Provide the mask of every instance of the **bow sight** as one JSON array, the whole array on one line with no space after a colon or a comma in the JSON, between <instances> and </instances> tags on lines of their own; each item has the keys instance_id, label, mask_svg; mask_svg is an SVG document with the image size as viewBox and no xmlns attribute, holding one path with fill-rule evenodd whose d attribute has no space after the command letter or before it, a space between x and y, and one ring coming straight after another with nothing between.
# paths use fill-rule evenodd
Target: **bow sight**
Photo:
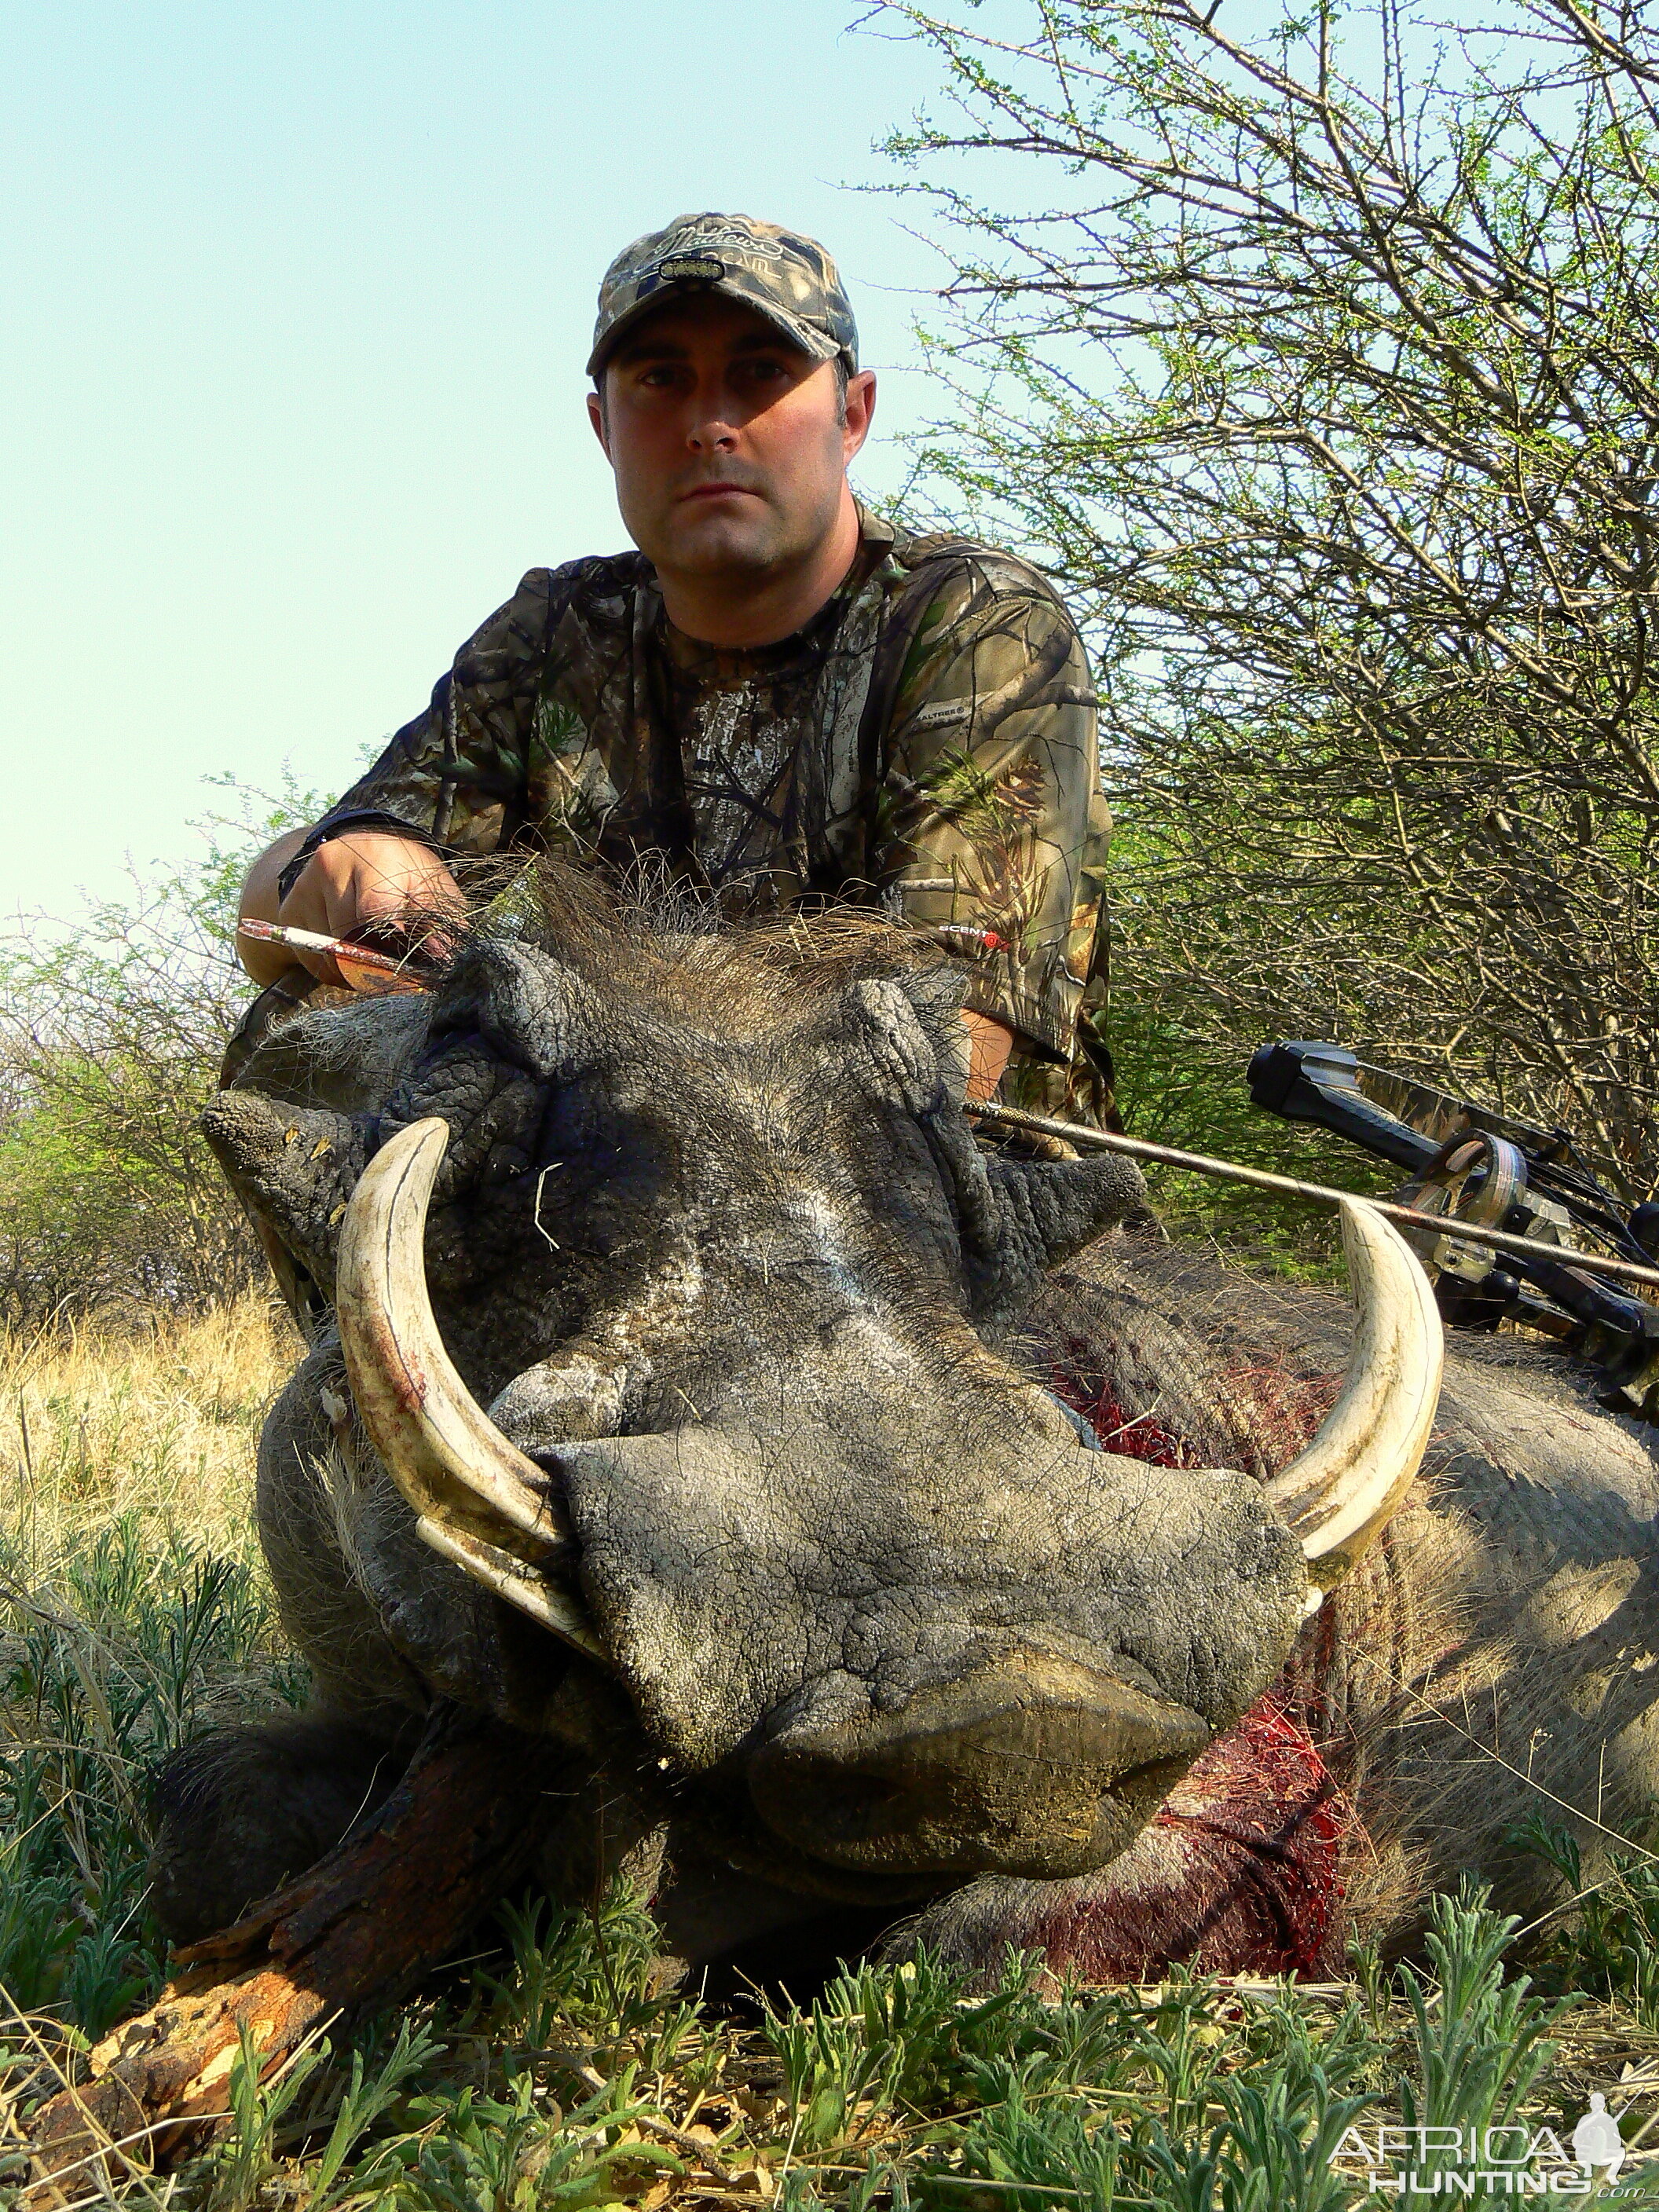
<instances>
[{"instance_id":1,"label":"bow sight","mask_svg":"<svg viewBox=\"0 0 1659 2212\"><path fill-rule=\"evenodd\" d=\"M1284 1118L1322 1127L1407 1171L1400 1201L1446 1219L1446 1231L1404 1231L1431 1276L1443 1316L1449 1325L1489 1330L1509 1319L1542 1331L1601 1368L1611 1407L1659 1421L1659 1308L1573 1267L1572 1254L1604 1252L1644 1265L1659 1260L1659 1202L1626 1211L1598 1180L1565 1129L1544 1130L1366 1064L1334 1043L1297 1042L1267 1044L1255 1052L1247 1074L1253 1103ZM1455 1235L1458 1223L1510 1232L1536 1246L1537 1256L1494 1252Z\"/></svg>"}]
</instances>

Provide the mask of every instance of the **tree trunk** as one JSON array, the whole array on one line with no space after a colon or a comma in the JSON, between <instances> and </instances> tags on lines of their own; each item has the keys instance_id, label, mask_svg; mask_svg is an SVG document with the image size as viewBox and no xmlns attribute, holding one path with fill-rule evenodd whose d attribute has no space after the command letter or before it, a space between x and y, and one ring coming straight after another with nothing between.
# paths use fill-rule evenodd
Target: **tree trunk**
<instances>
[{"instance_id":1,"label":"tree trunk","mask_svg":"<svg viewBox=\"0 0 1659 2212\"><path fill-rule=\"evenodd\" d=\"M526 1869L543 1826L538 1804L560 1754L556 1745L447 1707L436 1717L398 1788L364 1829L232 1926L175 1954L176 1975L149 2012L114 2030L91 2054L89 2079L52 2097L28 2123L33 2180L24 2201L31 2212L67 2204L133 2171L165 2166L205 2145L228 2122L229 2076L246 2028L266 2075L324 2023L390 2003L444 1958Z\"/></svg>"}]
</instances>

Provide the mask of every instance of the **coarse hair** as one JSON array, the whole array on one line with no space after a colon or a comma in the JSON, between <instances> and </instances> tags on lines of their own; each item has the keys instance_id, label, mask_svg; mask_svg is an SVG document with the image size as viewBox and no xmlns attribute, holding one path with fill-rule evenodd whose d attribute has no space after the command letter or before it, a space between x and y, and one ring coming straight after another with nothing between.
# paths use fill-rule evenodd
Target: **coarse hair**
<instances>
[{"instance_id":1,"label":"coarse hair","mask_svg":"<svg viewBox=\"0 0 1659 2212\"><path fill-rule=\"evenodd\" d=\"M715 893L683 880L656 856L642 856L623 871L604 868L552 852L513 871L509 890L475 920L461 943L487 944L495 936L553 954L601 991L614 992L621 977L633 999L675 1009L694 1003L716 1006L738 1027L769 1024L784 1010L822 1004L857 982L905 975L944 996L960 999L962 969L930 938L883 908L829 903L820 908L732 913Z\"/></svg>"}]
</instances>

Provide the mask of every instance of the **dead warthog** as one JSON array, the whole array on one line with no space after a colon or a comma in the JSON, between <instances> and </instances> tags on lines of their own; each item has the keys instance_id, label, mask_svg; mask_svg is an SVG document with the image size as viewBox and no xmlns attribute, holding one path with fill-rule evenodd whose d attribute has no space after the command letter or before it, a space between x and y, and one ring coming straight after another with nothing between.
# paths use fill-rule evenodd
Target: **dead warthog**
<instances>
[{"instance_id":1,"label":"dead warthog","mask_svg":"<svg viewBox=\"0 0 1659 2212\"><path fill-rule=\"evenodd\" d=\"M312 1349L269 1419L259 1467L258 1526L288 1628L314 1671L316 1708L296 1723L213 1736L178 1760L158 1792L157 1896L175 1935L195 1938L317 1860L386 1797L434 1707L474 1713L526 1744L526 1826L544 1881L571 1894L625 1860L654 1899L667 1955L702 1961L756 1932L836 1913L848 1940L929 1941L969 1963L995 1962L1012 1939L1093 1976L1139 1973L1178 1956L1240 1970L1321 1964L1349 1916L1401 1927L1425 1883L1475 1867L1516 1897L1530 1865L1504 1839L1531 1808L1619 1828L1654 1795L1652 1525L1659 1486L1644 1436L1592 1404L1559 1362L1519 1342L1475 1340L1451 1356L1437 1417L1440 1331L1426 1284L1390 1228L1361 1205L1346 1224L1360 1328L1328 1297L1265 1286L1158 1242L1124 1163L986 1153L963 1114L959 970L893 932L841 920L725 933L612 904L595 888L550 873L538 916L468 942L431 994L302 1015L273 1035L207 1115L210 1136L246 1205L327 1305Z\"/></svg>"}]
</instances>

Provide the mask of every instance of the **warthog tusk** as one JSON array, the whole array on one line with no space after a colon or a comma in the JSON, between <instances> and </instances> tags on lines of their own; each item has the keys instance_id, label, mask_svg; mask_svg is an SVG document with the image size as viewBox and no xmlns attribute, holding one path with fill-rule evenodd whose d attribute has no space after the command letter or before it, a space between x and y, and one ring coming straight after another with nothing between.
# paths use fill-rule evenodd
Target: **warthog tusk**
<instances>
[{"instance_id":1,"label":"warthog tusk","mask_svg":"<svg viewBox=\"0 0 1659 2212\"><path fill-rule=\"evenodd\" d=\"M1266 1499L1301 1541L1314 1584L1322 1592L1340 1582L1388 1524L1421 1462L1438 1402L1444 1343L1439 1313L1427 1278L1397 1231L1370 1203L1345 1199L1340 1209L1346 1262L1358 1315L1347 1380L1336 1403L1304 1451L1263 1486Z\"/></svg>"},{"instance_id":2,"label":"warthog tusk","mask_svg":"<svg viewBox=\"0 0 1659 2212\"><path fill-rule=\"evenodd\" d=\"M336 1275L336 1303L343 1355L358 1413L390 1474L417 1515L419 1532L429 1544L592 1658L611 1663L583 1611L537 1572L568 1533L547 1494L545 1476L486 1416L450 1361L432 1311L423 1264L424 1230L431 1192L451 1135L447 1121L431 1116L398 1132L372 1158L352 1194L341 1228Z\"/></svg>"}]
</instances>

